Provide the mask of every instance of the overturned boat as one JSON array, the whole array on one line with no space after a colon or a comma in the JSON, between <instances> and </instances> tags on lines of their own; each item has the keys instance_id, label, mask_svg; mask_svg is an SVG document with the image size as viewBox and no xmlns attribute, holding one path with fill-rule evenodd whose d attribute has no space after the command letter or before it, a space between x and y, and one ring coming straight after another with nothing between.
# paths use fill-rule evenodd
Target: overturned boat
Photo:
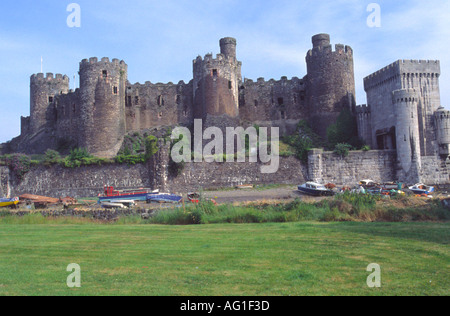
<instances>
[{"instance_id":1,"label":"overturned boat","mask_svg":"<svg viewBox=\"0 0 450 316\"><path fill-rule=\"evenodd\" d=\"M19 202L19 198L17 197L13 198L0 198L0 207L5 207L14 206L18 204Z\"/></svg>"},{"instance_id":2,"label":"overturned boat","mask_svg":"<svg viewBox=\"0 0 450 316\"><path fill-rule=\"evenodd\" d=\"M147 203L157 202L158 203L179 203L182 201L183 197L175 194L167 193L154 193L146 195L146 199Z\"/></svg>"},{"instance_id":3,"label":"overturned boat","mask_svg":"<svg viewBox=\"0 0 450 316\"><path fill-rule=\"evenodd\" d=\"M333 191L329 189L327 189L324 185L312 182L308 182L304 184L299 186L298 185L298 190L302 193L314 196L330 196L334 195Z\"/></svg>"},{"instance_id":4,"label":"overturned boat","mask_svg":"<svg viewBox=\"0 0 450 316\"><path fill-rule=\"evenodd\" d=\"M429 195L433 194L435 192L435 188L432 186L428 186L420 183L410 187L408 188L415 194L420 195L424 194Z\"/></svg>"}]
</instances>

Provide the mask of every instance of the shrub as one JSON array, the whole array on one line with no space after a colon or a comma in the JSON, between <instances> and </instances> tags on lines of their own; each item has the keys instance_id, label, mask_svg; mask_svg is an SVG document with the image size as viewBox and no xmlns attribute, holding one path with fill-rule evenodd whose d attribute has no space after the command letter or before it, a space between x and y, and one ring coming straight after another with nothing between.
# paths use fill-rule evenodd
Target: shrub
<instances>
[{"instance_id":1,"label":"shrub","mask_svg":"<svg viewBox=\"0 0 450 316\"><path fill-rule=\"evenodd\" d=\"M145 160L149 160L151 158L159 151L158 144L158 140L155 136L151 135L145 139Z\"/></svg>"},{"instance_id":2,"label":"shrub","mask_svg":"<svg viewBox=\"0 0 450 316\"><path fill-rule=\"evenodd\" d=\"M49 149L45 152L44 159L44 164L48 165L57 164L61 162L61 157L58 151L57 151Z\"/></svg>"},{"instance_id":3,"label":"shrub","mask_svg":"<svg viewBox=\"0 0 450 316\"><path fill-rule=\"evenodd\" d=\"M342 143L335 145L334 153L343 158L348 156L349 154L349 152L352 148L352 146L348 144Z\"/></svg>"},{"instance_id":4,"label":"shrub","mask_svg":"<svg viewBox=\"0 0 450 316\"><path fill-rule=\"evenodd\" d=\"M22 154L14 154L5 157L5 161L7 166L15 173L17 177L21 180L24 178L25 174L29 172L31 167L32 162L30 157L26 155Z\"/></svg>"}]
</instances>

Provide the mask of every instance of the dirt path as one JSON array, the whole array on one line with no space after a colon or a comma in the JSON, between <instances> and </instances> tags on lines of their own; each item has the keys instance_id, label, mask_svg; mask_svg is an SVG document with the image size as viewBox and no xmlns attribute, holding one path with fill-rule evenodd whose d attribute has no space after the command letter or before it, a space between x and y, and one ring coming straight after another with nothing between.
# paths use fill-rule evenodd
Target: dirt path
<instances>
[{"instance_id":1,"label":"dirt path","mask_svg":"<svg viewBox=\"0 0 450 316\"><path fill-rule=\"evenodd\" d=\"M220 204L224 203L245 202L249 202L265 200L282 200L286 201L293 200L297 198L306 198L305 196L298 192L296 186L286 187L262 190L254 189L239 189L227 191L208 191L203 193L204 197L209 199L213 199Z\"/></svg>"}]
</instances>

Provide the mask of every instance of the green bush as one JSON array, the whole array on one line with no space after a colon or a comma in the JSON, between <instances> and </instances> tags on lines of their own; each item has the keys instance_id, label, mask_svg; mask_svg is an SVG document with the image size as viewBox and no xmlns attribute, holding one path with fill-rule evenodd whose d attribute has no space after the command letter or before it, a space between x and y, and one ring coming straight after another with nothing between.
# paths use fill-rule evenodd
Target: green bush
<instances>
[{"instance_id":1,"label":"green bush","mask_svg":"<svg viewBox=\"0 0 450 316\"><path fill-rule=\"evenodd\" d=\"M54 150L48 149L45 153L43 163L47 165L57 164L61 162L62 160L62 159L59 152Z\"/></svg>"},{"instance_id":2,"label":"green bush","mask_svg":"<svg viewBox=\"0 0 450 316\"><path fill-rule=\"evenodd\" d=\"M115 158L115 162L121 164L136 165L134 164L145 163L146 161L146 157L144 154L141 154L137 155L119 155L116 157Z\"/></svg>"},{"instance_id":3,"label":"green bush","mask_svg":"<svg viewBox=\"0 0 450 316\"><path fill-rule=\"evenodd\" d=\"M349 144L341 143L335 146L334 153L339 156L343 158L348 156L350 151L352 148L353 147Z\"/></svg>"},{"instance_id":4,"label":"green bush","mask_svg":"<svg viewBox=\"0 0 450 316\"><path fill-rule=\"evenodd\" d=\"M159 151L158 144L158 140L155 136L151 135L145 139L145 160L149 160L151 158Z\"/></svg>"}]
</instances>

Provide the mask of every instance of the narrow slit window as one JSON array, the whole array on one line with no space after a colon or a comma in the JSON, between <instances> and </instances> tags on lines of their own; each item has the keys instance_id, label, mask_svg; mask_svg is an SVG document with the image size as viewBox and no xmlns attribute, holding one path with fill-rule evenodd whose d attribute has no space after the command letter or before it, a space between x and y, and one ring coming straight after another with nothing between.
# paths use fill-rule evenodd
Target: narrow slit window
<instances>
[{"instance_id":1,"label":"narrow slit window","mask_svg":"<svg viewBox=\"0 0 450 316\"><path fill-rule=\"evenodd\" d=\"M118 87L115 86L113 89L113 92L116 96L118 93Z\"/></svg>"},{"instance_id":2,"label":"narrow slit window","mask_svg":"<svg viewBox=\"0 0 450 316\"><path fill-rule=\"evenodd\" d=\"M106 79L108 75L107 71L105 70L103 70L102 73L103 79Z\"/></svg>"},{"instance_id":3,"label":"narrow slit window","mask_svg":"<svg viewBox=\"0 0 450 316\"><path fill-rule=\"evenodd\" d=\"M53 96L49 96L48 100L50 104L51 103L55 100L54 99Z\"/></svg>"},{"instance_id":4,"label":"narrow slit window","mask_svg":"<svg viewBox=\"0 0 450 316\"><path fill-rule=\"evenodd\" d=\"M162 95L159 95L157 98L157 102L158 106L164 106L164 99Z\"/></svg>"},{"instance_id":5,"label":"narrow slit window","mask_svg":"<svg viewBox=\"0 0 450 316\"><path fill-rule=\"evenodd\" d=\"M213 69L212 72L213 78L217 78L218 76L218 70L217 69Z\"/></svg>"},{"instance_id":6,"label":"narrow slit window","mask_svg":"<svg viewBox=\"0 0 450 316\"><path fill-rule=\"evenodd\" d=\"M232 87L232 82L230 81L228 81L228 87L231 91Z\"/></svg>"}]
</instances>

